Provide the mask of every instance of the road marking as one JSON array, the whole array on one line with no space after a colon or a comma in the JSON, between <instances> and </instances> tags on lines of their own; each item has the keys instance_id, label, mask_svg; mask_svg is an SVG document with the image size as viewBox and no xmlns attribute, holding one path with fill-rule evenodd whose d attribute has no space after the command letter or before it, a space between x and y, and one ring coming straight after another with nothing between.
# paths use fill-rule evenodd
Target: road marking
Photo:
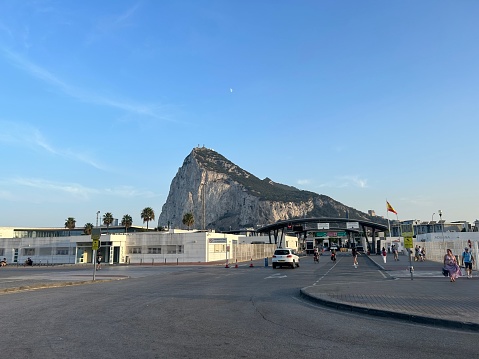
<instances>
[{"instance_id":1,"label":"road marking","mask_svg":"<svg viewBox=\"0 0 479 359\"><path fill-rule=\"evenodd\" d=\"M286 275L282 275L279 273L275 273L277 274L274 274L265 278L266 279L272 279L281 278L285 278L288 276Z\"/></svg>"},{"instance_id":2,"label":"road marking","mask_svg":"<svg viewBox=\"0 0 479 359\"><path fill-rule=\"evenodd\" d=\"M382 270L378 270L383 277L386 278L388 277L383 273L383 271Z\"/></svg>"},{"instance_id":3,"label":"road marking","mask_svg":"<svg viewBox=\"0 0 479 359\"><path fill-rule=\"evenodd\" d=\"M336 261L335 261L333 266L320 277L313 285L314 286L319 283L322 279L326 277L333 268L342 260L340 259Z\"/></svg>"}]
</instances>

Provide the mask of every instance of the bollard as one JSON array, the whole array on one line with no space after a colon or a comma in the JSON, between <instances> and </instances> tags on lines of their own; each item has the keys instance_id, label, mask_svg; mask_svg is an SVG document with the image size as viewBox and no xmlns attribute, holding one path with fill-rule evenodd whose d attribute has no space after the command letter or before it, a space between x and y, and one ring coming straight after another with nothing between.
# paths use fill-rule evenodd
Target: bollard
<instances>
[{"instance_id":1,"label":"bollard","mask_svg":"<svg viewBox=\"0 0 479 359\"><path fill-rule=\"evenodd\" d=\"M177 257L177 266L179 263L179 261Z\"/></svg>"},{"instance_id":2,"label":"bollard","mask_svg":"<svg viewBox=\"0 0 479 359\"><path fill-rule=\"evenodd\" d=\"M264 259L264 266L267 267L268 267L268 259L266 256Z\"/></svg>"}]
</instances>

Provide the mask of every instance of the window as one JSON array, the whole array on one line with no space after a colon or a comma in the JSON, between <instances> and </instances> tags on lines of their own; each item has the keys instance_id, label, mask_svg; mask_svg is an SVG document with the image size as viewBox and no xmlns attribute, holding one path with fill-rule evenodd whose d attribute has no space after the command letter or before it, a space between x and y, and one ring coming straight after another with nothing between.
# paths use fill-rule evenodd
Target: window
<instances>
[{"instance_id":1,"label":"window","mask_svg":"<svg viewBox=\"0 0 479 359\"><path fill-rule=\"evenodd\" d=\"M221 253L226 251L226 245L224 244L215 244L212 246L210 246L210 251L211 251L211 247L213 247L213 251L212 252L217 253Z\"/></svg>"},{"instance_id":2,"label":"window","mask_svg":"<svg viewBox=\"0 0 479 359\"><path fill-rule=\"evenodd\" d=\"M148 254L161 254L161 247L148 247Z\"/></svg>"},{"instance_id":3,"label":"window","mask_svg":"<svg viewBox=\"0 0 479 359\"><path fill-rule=\"evenodd\" d=\"M128 253L131 254L141 254L141 247L128 247Z\"/></svg>"},{"instance_id":4,"label":"window","mask_svg":"<svg viewBox=\"0 0 479 359\"><path fill-rule=\"evenodd\" d=\"M0 248L0 256L4 256L4 251L6 250L4 248Z\"/></svg>"},{"instance_id":5,"label":"window","mask_svg":"<svg viewBox=\"0 0 479 359\"><path fill-rule=\"evenodd\" d=\"M176 245L169 245L165 246L167 247L167 254L176 254L177 252Z\"/></svg>"},{"instance_id":6,"label":"window","mask_svg":"<svg viewBox=\"0 0 479 359\"><path fill-rule=\"evenodd\" d=\"M35 249L33 248L24 248L23 251L23 256L31 256L35 255Z\"/></svg>"},{"instance_id":7,"label":"window","mask_svg":"<svg viewBox=\"0 0 479 359\"><path fill-rule=\"evenodd\" d=\"M69 253L69 248L57 248L56 251L56 255L68 255Z\"/></svg>"}]
</instances>

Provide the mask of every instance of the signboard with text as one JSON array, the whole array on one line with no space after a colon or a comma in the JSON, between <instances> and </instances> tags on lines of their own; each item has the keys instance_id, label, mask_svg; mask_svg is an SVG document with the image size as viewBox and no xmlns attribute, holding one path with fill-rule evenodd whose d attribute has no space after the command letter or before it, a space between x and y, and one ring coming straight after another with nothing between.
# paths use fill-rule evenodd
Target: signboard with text
<instances>
[{"instance_id":1,"label":"signboard with text","mask_svg":"<svg viewBox=\"0 0 479 359\"><path fill-rule=\"evenodd\" d=\"M404 247L407 248L413 248L413 232L404 232L402 233L404 240Z\"/></svg>"},{"instance_id":2,"label":"signboard with text","mask_svg":"<svg viewBox=\"0 0 479 359\"><path fill-rule=\"evenodd\" d=\"M344 231L339 231L337 232L331 231L327 232L315 232L315 237L343 237L347 236L347 233Z\"/></svg>"},{"instance_id":3,"label":"signboard with text","mask_svg":"<svg viewBox=\"0 0 479 359\"><path fill-rule=\"evenodd\" d=\"M345 228L350 229L359 229L359 222L348 222L346 223L347 227Z\"/></svg>"}]
</instances>

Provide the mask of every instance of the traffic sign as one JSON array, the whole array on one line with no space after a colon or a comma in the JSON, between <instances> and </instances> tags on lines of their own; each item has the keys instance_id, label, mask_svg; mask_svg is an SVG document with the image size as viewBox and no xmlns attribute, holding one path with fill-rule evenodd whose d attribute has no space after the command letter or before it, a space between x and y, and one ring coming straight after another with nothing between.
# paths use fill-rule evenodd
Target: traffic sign
<instances>
[{"instance_id":1,"label":"traffic sign","mask_svg":"<svg viewBox=\"0 0 479 359\"><path fill-rule=\"evenodd\" d=\"M98 250L100 246L100 242L99 240L95 240L95 238L92 242L92 249L94 250Z\"/></svg>"},{"instance_id":2,"label":"traffic sign","mask_svg":"<svg viewBox=\"0 0 479 359\"><path fill-rule=\"evenodd\" d=\"M411 236L404 236L404 247L407 248L413 248L413 237Z\"/></svg>"},{"instance_id":3,"label":"traffic sign","mask_svg":"<svg viewBox=\"0 0 479 359\"><path fill-rule=\"evenodd\" d=\"M92 240L99 240L101 236L101 229L97 227L96 228L92 228L92 231L91 236Z\"/></svg>"}]
</instances>

